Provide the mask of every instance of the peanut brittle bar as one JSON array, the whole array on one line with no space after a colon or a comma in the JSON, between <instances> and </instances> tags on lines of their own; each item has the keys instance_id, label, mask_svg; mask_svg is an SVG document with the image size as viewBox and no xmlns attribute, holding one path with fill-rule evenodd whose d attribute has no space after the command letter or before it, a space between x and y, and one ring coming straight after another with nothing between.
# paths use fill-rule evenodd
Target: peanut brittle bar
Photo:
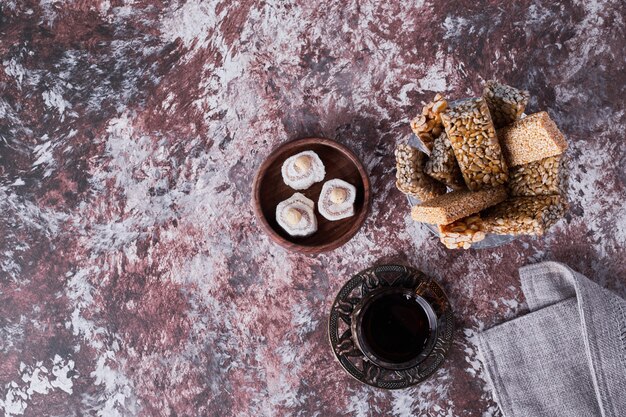
<instances>
[{"instance_id":1,"label":"peanut brittle bar","mask_svg":"<svg viewBox=\"0 0 626 417\"><path fill-rule=\"evenodd\" d=\"M444 131L435 141L430 157L425 166L425 173L434 178L442 182L449 187L456 190L466 188L461 171L455 157L454 151Z\"/></svg>"},{"instance_id":2,"label":"peanut brittle bar","mask_svg":"<svg viewBox=\"0 0 626 417\"><path fill-rule=\"evenodd\" d=\"M450 103L447 111L441 115L446 133L451 143L466 184L470 190L476 191L501 185L508 181L508 169L501 150L486 102L483 98L470 98Z\"/></svg>"},{"instance_id":3,"label":"peanut brittle bar","mask_svg":"<svg viewBox=\"0 0 626 417\"><path fill-rule=\"evenodd\" d=\"M520 118L529 100L529 95L528 91L524 91L498 82L494 80L490 80L486 82L483 91L483 96L487 103L494 125L496 129L503 127L512 123Z\"/></svg>"},{"instance_id":4,"label":"peanut brittle bar","mask_svg":"<svg viewBox=\"0 0 626 417\"><path fill-rule=\"evenodd\" d=\"M484 209L504 201L507 197L506 187L502 187L492 188L476 192L466 190L452 191L416 205L412 208L412 218L416 221L441 225L446 225L462 218L479 212Z\"/></svg>"},{"instance_id":5,"label":"peanut brittle bar","mask_svg":"<svg viewBox=\"0 0 626 417\"><path fill-rule=\"evenodd\" d=\"M481 215L485 232L506 235L520 235L524 234L541 236L564 215L567 205L563 199L557 195L550 196L516 197L508 200L484 211Z\"/></svg>"},{"instance_id":6,"label":"peanut brittle bar","mask_svg":"<svg viewBox=\"0 0 626 417\"><path fill-rule=\"evenodd\" d=\"M562 156L551 156L544 159L526 164L513 167L509 170L509 189L511 196L525 196L554 195L563 194L563 187L566 175Z\"/></svg>"},{"instance_id":7,"label":"peanut brittle bar","mask_svg":"<svg viewBox=\"0 0 626 417\"><path fill-rule=\"evenodd\" d=\"M445 185L435 180L427 175L423 171L426 159L426 155L417 149L405 144L399 144L395 151L397 172L396 173L396 186L402 193L413 196L423 201L428 200L445 193L446 189Z\"/></svg>"},{"instance_id":8,"label":"peanut brittle bar","mask_svg":"<svg viewBox=\"0 0 626 417\"><path fill-rule=\"evenodd\" d=\"M552 156L561 155L567 148L567 143L563 135L555 124L551 119L547 112L543 111L528 116L515 122L511 125L498 130L497 134L501 144L506 159L510 167L526 164Z\"/></svg>"},{"instance_id":9,"label":"peanut brittle bar","mask_svg":"<svg viewBox=\"0 0 626 417\"><path fill-rule=\"evenodd\" d=\"M440 240L448 249L456 249L460 248L469 249L472 244L483 240L486 236L483 230L482 221L479 214L474 214L456 221L447 225L438 225Z\"/></svg>"},{"instance_id":10,"label":"peanut brittle bar","mask_svg":"<svg viewBox=\"0 0 626 417\"><path fill-rule=\"evenodd\" d=\"M433 148L435 139L443 132L443 125L441 119L441 113L445 111L447 107L447 102L443 96L438 93L431 102L428 103L423 107L421 115L418 116L411 120L410 124L413 131L429 154Z\"/></svg>"}]
</instances>

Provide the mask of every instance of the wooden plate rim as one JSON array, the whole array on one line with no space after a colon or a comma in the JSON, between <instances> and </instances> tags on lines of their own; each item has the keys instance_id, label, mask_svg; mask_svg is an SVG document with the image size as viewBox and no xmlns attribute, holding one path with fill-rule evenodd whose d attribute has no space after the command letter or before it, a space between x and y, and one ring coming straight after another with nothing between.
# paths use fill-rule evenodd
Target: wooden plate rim
<instances>
[{"instance_id":1,"label":"wooden plate rim","mask_svg":"<svg viewBox=\"0 0 626 417\"><path fill-rule=\"evenodd\" d=\"M282 144L275 148L262 163L255 177L253 184L253 203L256 216L260 221L263 230L272 240L284 248L290 250L306 254L316 254L333 250L347 243L360 229L364 223L370 209L370 183L368 175L359 158L349 149L345 146L333 140L324 138L313 137L291 140ZM278 155L287 149L296 145L300 146L309 144L321 144L334 148L346 156L356 166L362 180L364 194L363 209L359 215L354 220L352 227L341 237L333 241L319 245L301 245L290 241L284 238L274 231L263 214L260 201L260 183L269 168L275 161Z\"/></svg>"}]
</instances>

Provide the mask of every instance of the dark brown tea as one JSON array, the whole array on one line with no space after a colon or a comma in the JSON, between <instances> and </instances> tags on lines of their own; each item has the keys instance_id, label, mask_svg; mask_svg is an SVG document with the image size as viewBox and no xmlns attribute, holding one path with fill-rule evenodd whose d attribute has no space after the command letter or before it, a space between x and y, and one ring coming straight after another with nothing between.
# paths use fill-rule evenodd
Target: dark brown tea
<instances>
[{"instance_id":1,"label":"dark brown tea","mask_svg":"<svg viewBox=\"0 0 626 417\"><path fill-rule=\"evenodd\" d=\"M363 313L362 320L362 333L363 341L372 354L386 362L395 363L402 363L412 360L424 350L430 334L430 327L427 313L415 298L401 293L391 293L372 300Z\"/></svg>"}]
</instances>

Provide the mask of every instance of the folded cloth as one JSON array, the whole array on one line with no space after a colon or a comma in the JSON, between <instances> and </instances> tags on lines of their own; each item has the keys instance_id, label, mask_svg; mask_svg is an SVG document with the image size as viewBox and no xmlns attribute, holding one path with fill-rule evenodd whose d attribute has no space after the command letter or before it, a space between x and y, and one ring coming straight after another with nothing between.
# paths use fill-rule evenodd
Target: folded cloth
<instances>
[{"instance_id":1,"label":"folded cloth","mask_svg":"<svg viewBox=\"0 0 626 417\"><path fill-rule=\"evenodd\" d=\"M626 301L564 265L556 262L546 262L520 268L521 284L531 313L492 328L480 334L478 340L488 377L493 385L494 395L505 417L588 417L626 417Z\"/></svg>"}]
</instances>

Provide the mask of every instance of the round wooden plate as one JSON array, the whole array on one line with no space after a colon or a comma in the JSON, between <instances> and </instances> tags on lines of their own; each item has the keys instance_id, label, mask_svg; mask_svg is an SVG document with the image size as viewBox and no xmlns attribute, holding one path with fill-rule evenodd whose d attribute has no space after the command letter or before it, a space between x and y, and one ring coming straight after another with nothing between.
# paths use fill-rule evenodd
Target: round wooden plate
<instances>
[{"instance_id":1,"label":"round wooden plate","mask_svg":"<svg viewBox=\"0 0 626 417\"><path fill-rule=\"evenodd\" d=\"M356 233L365 221L370 206L370 185L368 175L358 158L346 147L332 140L321 138L305 138L288 142L276 148L262 164L254 181L253 194L255 212L263 228L273 241L287 249L302 253L313 254L332 250L348 242ZM298 191L315 202L315 212L318 223L318 230L309 237L292 237L278 225L275 216L276 207L278 203L290 197ZM336 221L328 221L317 211L318 199L324 182L338 177L356 187L355 214L351 217ZM295 190L285 184L281 175L282 164L287 158L306 150L311 150L317 153L325 166L326 175L323 181L314 184L306 190Z\"/></svg>"}]
</instances>

